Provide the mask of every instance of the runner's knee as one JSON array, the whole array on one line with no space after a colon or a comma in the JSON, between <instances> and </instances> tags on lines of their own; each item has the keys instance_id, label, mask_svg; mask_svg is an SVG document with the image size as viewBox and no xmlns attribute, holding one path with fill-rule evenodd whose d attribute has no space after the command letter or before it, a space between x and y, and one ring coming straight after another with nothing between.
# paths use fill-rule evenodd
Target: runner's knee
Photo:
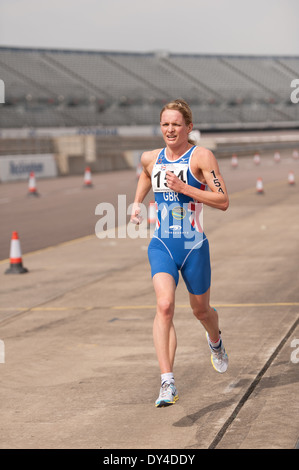
<instances>
[{"instance_id":1,"label":"runner's knee","mask_svg":"<svg viewBox=\"0 0 299 470\"><path fill-rule=\"evenodd\" d=\"M201 321L206 321L209 316L209 308L207 308L204 306L195 306L197 307L193 307L193 313L196 318Z\"/></svg>"},{"instance_id":2,"label":"runner's knee","mask_svg":"<svg viewBox=\"0 0 299 470\"><path fill-rule=\"evenodd\" d=\"M174 302L166 298L162 298L158 300L157 305L157 313L164 317L165 318L171 318L173 317L174 309Z\"/></svg>"}]
</instances>

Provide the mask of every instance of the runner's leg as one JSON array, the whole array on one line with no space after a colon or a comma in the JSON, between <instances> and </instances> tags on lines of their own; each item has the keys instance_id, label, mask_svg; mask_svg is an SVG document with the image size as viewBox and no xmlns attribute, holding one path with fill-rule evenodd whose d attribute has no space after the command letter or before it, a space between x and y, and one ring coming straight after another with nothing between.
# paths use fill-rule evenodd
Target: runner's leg
<instances>
[{"instance_id":1,"label":"runner's leg","mask_svg":"<svg viewBox=\"0 0 299 470\"><path fill-rule=\"evenodd\" d=\"M218 315L217 311L213 309L210 305L210 288L204 294L200 295L196 295L189 293L190 303L192 309L195 316L201 323L207 332L212 342L216 342L219 338L219 326Z\"/></svg>"},{"instance_id":2,"label":"runner's leg","mask_svg":"<svg viewBox=\"0 0 299 470\"><path fill-rule=\"evenodd\" d=\"M176 284L173 276L167 273L161 272L153 275L153 281L157 302L157 308L153 326L153 333L154 343L160 368L161 374L169 372L173 372L173 367L177 343L176 334L173 322L175 299L175 294Z\"/></svg>"}]
</instances>

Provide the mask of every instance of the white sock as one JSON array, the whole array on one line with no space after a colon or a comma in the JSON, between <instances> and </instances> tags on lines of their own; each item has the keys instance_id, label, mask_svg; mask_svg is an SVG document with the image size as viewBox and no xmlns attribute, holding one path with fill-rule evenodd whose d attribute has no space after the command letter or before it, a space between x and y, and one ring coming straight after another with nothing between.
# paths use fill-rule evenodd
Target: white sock
<instances>
[{"instance_id":1,"label":"white sock","mask_svg":"<svg viewBox=\"0 0 299 470\"><path fill-rule=\"evenodd\" d=\"M168 372L168 373L161 374L161 384L165 383L163 382L173 383L175 382L173 373L172 372Z\"/></svg>"},{"instance_id":2,"label":"white sock","mask_svg":"<svg viewBox=\"0 0 299 470\"><path fill-rule=\"evenodd\" d=\"M219 335L219 338L216 342L212 342L210 338L209 337L209 342L211 346L215 349L219 348L221 344L221 338Z\"/></svg>"}]
</instances>

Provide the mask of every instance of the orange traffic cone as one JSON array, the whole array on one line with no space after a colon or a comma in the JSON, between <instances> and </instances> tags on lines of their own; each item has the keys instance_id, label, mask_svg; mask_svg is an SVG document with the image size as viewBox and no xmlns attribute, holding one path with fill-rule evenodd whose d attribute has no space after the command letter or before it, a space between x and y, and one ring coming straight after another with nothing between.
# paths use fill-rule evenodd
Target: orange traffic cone
<instances>
[{"instance_id":1,"label":"orange traffic cone","mask_svg":"<svg viewBox=\"0 0 299 470\"><path fill-rule=\"evenodd\" d=\"M234 154L233 156L232 154L231 165L234 169L235 168L238 166L238 159L236 154Z\"/></svg>"},{"instance_id":2,"label":"orange traffic cone","mask_svg":"<svg viewBox=\"0 0 299 470\"><path fill-rule=\"evenodd\" d=\"M295 179L294 172L292 171L290 171L288 175L288 182L290 185L294 185L295 183Z\"/></svg>"},{"instance_id":3,"label":"orange traffic cone","mask_svg":"<svg viewBox=\"0 0 299 470\"><path fill-rule=\"evenodd\" d=\"M264 193L263 184L262 178L258 178L256 184L256 188L257 194L262 194Z\"/></svg>"},{"instance_id":4,"label":"orange traffic cone","mask_svg":"<svg viewBox=\"0 0 299 470\"><path fill-rule=\"evenodd\" d=\"M84 179L84 187L86 187L90 188L94 185L92 185L91 175L91 171L89 167L87 167L85 168Z\"/></svg>"},{"instance_id":5,"label":"orange traffic cone","mask_svg":"<svg viewBox=\"0 0 299 470\"><path fill-rule=\"evenodd\" d=\"M31 172L29 176L28 192L28 196L39 196L38 191L37 193L36 182L35 173L33 172Z\"/></svg>"},{"instance_id":6,"label":"orange traffic cone","mask_svg":"<svg viewBox=\"0 0 299 470\"><path fill-rule=\"evenodd\" d=\"M260 160L260 155L257 153L256 153L253 158L255 164L258 165L260 164L261 158Z\"/></svg>"},{"instance_id":7,"label":"orange traffic cone","mask_svg":"<svg viewBox=\"0 0 299 470\"><path fill-rule=\"evenodd\" d=\"M278 151L274 153L274 161L278 163L279 161L280 163L281 156L280 158L280 154Z\"/></svg>"},{"instance_id":8,"label":"orange traffic cone","mask_svg":"<svg viewBox=\"0 0 299 470\"><path fill-rule=\"evenodd\" d=\"M156 203L153 201L152 200L149 204L148 217L148 223L149 225L153 225L156 224L157 218L156 207Z\"/></svg>"},{"instance_id":9,"label":"orange traffic cone","mask_svg":"<svg viewBox=\"0 0 299 470\"><path fill-rule=\"evenodd\" d=\"M15 274L24 273L28 272L28 269L24 268L22 262L22 257L19 237L18 236L18 232L13 232L12 234L10 250L10 266L5 272L5 274Z\"/></svg>"}]
</instances>

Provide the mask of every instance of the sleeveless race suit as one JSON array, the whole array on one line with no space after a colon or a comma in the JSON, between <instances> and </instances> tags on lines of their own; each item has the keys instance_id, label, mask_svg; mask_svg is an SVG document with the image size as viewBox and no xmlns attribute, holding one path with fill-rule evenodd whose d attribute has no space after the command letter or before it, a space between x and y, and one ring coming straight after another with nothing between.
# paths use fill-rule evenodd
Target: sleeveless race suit
<instances>
[{"instance_id":1,"label":"sleeveless race suit","mask_svg":"<svg viewBox=\"0 0 299 470\"><path fill-rule=\"evenodd\" d=\"M173 276L177 286L180 271L189 292L196 295L200 295L206 292L210 286L211 276L209 244L202 227L202 214L203 204L196 201L190 197L168 189L166 181L166 170L172 171L186 183L204 191L207 186L196 179L191 170L190 161L196 146L193 146L176 161L168 160L166 153L166 148L162 149L157 158L153 169L151 178L157 212L156 228L148 248L148 254L152 277L158 272L166 272Z\"/></svg>"}]
</instances>

